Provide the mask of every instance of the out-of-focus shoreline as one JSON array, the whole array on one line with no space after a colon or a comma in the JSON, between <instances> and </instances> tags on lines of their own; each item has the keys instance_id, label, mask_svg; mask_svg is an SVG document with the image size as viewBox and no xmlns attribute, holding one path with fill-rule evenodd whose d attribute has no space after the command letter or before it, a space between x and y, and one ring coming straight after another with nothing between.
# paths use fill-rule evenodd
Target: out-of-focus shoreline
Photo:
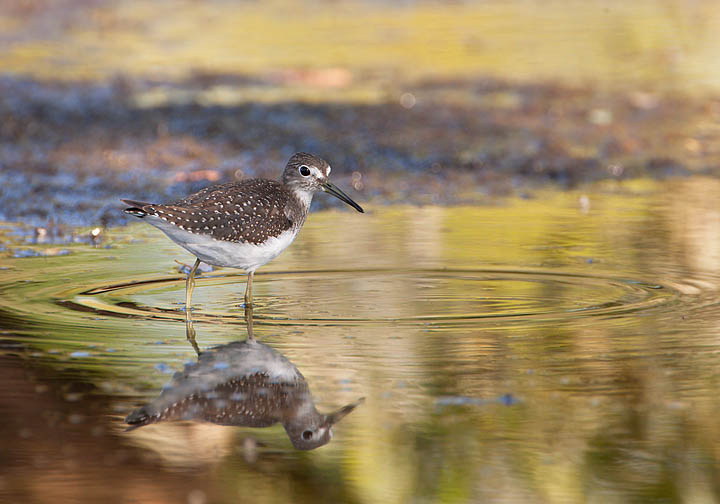
<instances>
[{"instance_id":1,"label":"out-of-focus shoreline","mask_svg":"<svg viewBox=\"0 0 720 504\"><path fill-rule=\"evenodd\" d=\"M209 185L250 177L277 178L287 158L296 150L312 151L331 161L334 180L359 200L377 205L399 203L449 205L483 203L488 197L523 194L543 185L567 188L606 179L720 174L720 141L707 127L720 112L720 100L698 100L639 92L607 93L550 84L522 85L490 79L420 81L395 90L389 89L381 102L373 104L286 101L237 103L233 105L202 103L202 98L221 86L242 97L245 80L206 74L169 86L151 81L120 79L105 84L44 82L8 76L0 78L0 219L39 225L61 222L73 226L115 225L127 222L119 210L121 197L167 202ZM163 91L166 102L155 106L138 103L137 97ZM266 94L283 95L282 85L264 83ZM335 203L316 197L316 209Z\"/></svg>"},{"instance_id":2,"label":"out-of-focus shoreline","mask_svg":"<svg viewBox=\"0 0 720 504\"><path fill-rule=\"evenodd\" d=\"M208 185L251 177L277 178L287 158L297 150L311 151L331 161L334 180L360 201L374 205L401 203L447 205L486 203L492 196L529 195L539 186L569 188L599 180L720 174L720 74L716 63L720 9L714 2L642 1L632 3L568 0L561 2L384 2L349 0L330 3L190 1L31 0L2 2L0 15L0 220L35 225L99 226L125 223L119 197L164 201L175 199ZM316 197L316 209L336 203Z\"/></svg>"}]
</instances>

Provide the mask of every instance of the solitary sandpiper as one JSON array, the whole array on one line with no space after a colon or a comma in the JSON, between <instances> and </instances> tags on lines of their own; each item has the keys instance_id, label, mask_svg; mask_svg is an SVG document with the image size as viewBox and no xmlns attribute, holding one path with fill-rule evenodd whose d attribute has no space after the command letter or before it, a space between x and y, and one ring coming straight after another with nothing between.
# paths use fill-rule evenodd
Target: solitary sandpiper
<instances>
[{"instance_id":1,"label":"solitary sandpiper","mask_svg":"<svg viewBox=\"0 0 720 504\"><path fill-rule=\"evenodd\" d=\"M281 181L251 179L208 187L181 200L165 204L155 204L125 199L121 201L131 206L124 211L147 221L164 232L168 237L197 257L186 281L186 313L189 313L196 270L201 262L220 267L241 268L249 274L244 299L246 306L252 306L252 281L256 270L276 257L293 242L306 219L314 193L320 189L329 193L363 213L362 208L347 195L327 180L332 168L325 160L311 154L299 152L290 158L284 170Z\"/></svg>"}]
</instances>

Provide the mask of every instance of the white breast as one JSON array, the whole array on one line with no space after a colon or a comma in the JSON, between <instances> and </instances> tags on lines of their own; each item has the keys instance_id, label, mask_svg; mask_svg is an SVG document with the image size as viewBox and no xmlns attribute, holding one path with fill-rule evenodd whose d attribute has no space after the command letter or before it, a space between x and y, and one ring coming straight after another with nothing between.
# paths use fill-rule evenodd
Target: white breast
<instances>
[{"instance_id":1,"label":"white breast","mask_svg":"<svg viewBox=\"0 0 720 504\"><path fill-rule=\"evenodd\" d=\"M293 242L298 233L299 229L294 227L282 233L276 237L271 237L262 244L258 245L217 240L207 235L191 233L180 228L156 216L149 215L144 218L147 222L160 229L176 243L190 252L204 262L215 266L239 268L251 273L276 257Z\"/></svg>"}]
</instances>

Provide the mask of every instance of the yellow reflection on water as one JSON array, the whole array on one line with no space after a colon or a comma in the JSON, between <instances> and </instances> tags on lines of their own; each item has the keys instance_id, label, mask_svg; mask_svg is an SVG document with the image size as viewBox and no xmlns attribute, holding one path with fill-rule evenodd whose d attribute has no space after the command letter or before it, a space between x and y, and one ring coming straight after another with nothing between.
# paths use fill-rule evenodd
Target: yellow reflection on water
<instances>
[{"instance_id":1,"label":"yellow reflection on water","mask_svg":"<svg viewBox=\"0 0 720 504\"><path fill-rule=\"evenodd\" d=\"M4 23L8 42L0 50L3 71L54 79L100 79L122 74L140 76L183 77L194 71L257 75L280 69L349 69L351 78L298 79L312 86L347 88L354 74L379 76L381 82L393 81L396 72L407 77L488 75L523 80L556 80L622 88L637 87L694 91L720 88L720 66L716 64L720 46L720 4L712 1L689 2L682 0L619 2L570 0L550 2L502 1L457 3L415 2L400 6L383 2L301 2L147 1L119 1L83 12L83 16L57 11L58 29L44 30L40 14L9 10ZM354 99L373 99L377 93L362 93Z\"/></svg>"}]
</instances>

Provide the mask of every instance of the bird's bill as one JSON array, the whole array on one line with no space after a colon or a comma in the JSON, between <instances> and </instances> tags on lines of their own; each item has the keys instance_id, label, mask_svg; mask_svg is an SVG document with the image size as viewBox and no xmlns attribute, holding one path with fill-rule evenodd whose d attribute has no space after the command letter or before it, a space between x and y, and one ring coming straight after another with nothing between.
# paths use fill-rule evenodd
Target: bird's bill
<instances>
[{"instance_id":1,"label":"bird's bill","mask_svg":"<svg viewBox=\"0 0 720 504\"><path fill-rule=\"evenodd\" d=\"M364 214L364 210L354 201L346 194L336 186L328 182L324 182L322 185L323 190L328 193L336 197L354 208L359 212Z\"/></svg>"},{"instance_id":2,"label":"bird's bill","mask_svg":"<svg viewBox=\"0 0 720 504\"><path fill-rule=\"evenodd\" d=\"M364 398L361 398L355 402L345 406L342 408L326 416L326 424L330 426L335 424L354 410L356 407L364 402Z\"/></svg>"}]
</instances>

